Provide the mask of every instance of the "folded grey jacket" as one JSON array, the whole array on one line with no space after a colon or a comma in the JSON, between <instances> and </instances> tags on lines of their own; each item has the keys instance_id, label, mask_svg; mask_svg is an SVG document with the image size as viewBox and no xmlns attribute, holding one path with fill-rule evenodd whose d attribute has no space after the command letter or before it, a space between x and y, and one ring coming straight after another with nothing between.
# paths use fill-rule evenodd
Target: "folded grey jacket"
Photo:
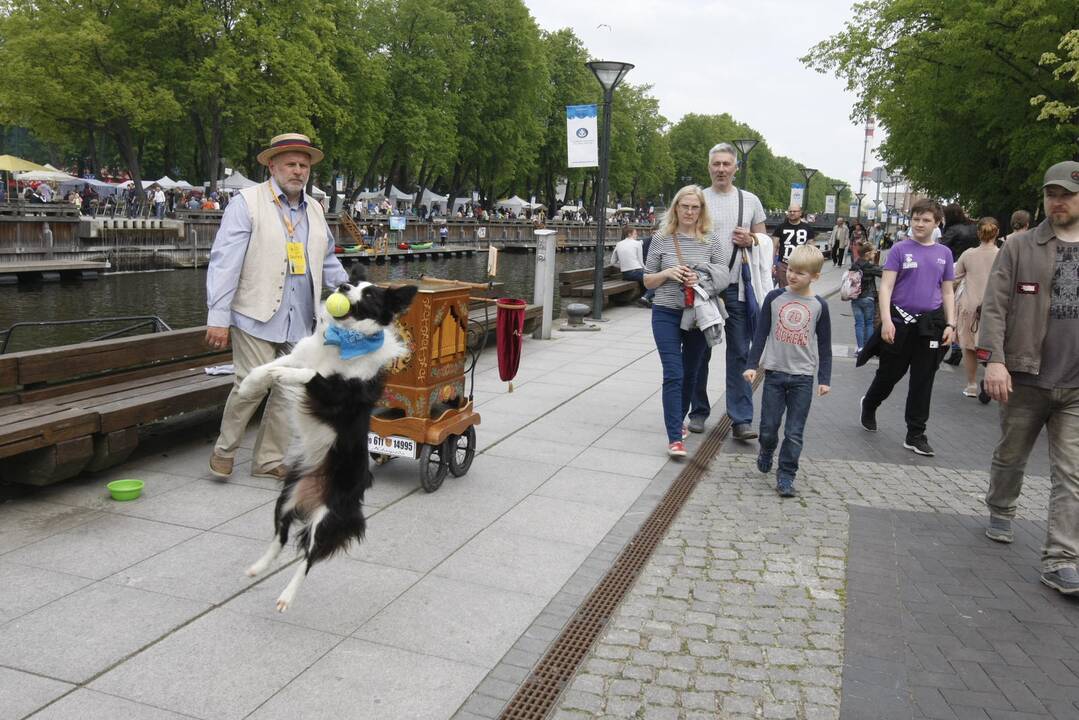
<instances>
[{"instance_id":1,"label":"folded grey jacket","mask_svg":"<svg viewBox=\"0 0 1079 720\"><path fill-rule=\"evenodd\" d=\"M686 330L696 327L701 330L709 347L723 342L723 325L728 316L722 294L730 284L730 270L723 264L709 263L692 267L698 276L698 284L694 286L695 298L693 308L685 308L680 324L681 329Z\"/></svg>"}]
</instances>

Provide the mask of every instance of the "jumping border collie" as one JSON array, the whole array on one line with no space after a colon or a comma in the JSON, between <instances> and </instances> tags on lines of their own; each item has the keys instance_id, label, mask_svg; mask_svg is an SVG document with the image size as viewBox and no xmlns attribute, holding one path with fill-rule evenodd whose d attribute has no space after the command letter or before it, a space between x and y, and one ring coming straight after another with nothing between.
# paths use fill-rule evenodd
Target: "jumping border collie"
<instances>
[{"instance_id":1,"label":"jumping border collie","mask_svg":"<svg viewBox=\"0 0 1079 720\"><path fill-rule=\"evenodd\" d=\"M363 539L366 524L362 509L363 494L372 484L367 443L371 411L383 393L386 366L409 352L395 330L393 320L407 309L418 291L414 285L385 289L366 282L363 267L356 265L348 282L337 289L351 302L348 314L335 319L320 305L314 334L298 342L291 353L253 370L239 386L240 396L261 397L273 382L290 406L294 432L285 460L287 475L274 511L275 537L262 557L245 571L255 577L275 560L288 540L290 525L295 521L302 523L297 545L304 558L275 604L280 613L288 608L312 565Z\"/></svg>"}]
</instances>

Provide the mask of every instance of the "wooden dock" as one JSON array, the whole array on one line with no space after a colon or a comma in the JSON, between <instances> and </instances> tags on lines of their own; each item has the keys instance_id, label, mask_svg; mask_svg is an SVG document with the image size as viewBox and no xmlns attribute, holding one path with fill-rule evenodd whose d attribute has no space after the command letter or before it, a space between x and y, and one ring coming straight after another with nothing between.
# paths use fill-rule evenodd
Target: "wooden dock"
<instances>
[{"instance_id":1,"label":"wooden dock","mask_svg":"<svg viewBox=\"0 0 1079 720\"><path fill-rule=\"evenodd\" d=\"M26 261L6 262L0 265L0 284L13 284L23 282L57 282L63 280L90 280L97 279L99 274L109 269L111 265L106 261L52 260L43 261Z\"/></svg>"},{"instance_id":2,"label":"wooden dock","mask_svg":"<svg viewBox=\"0 0 1079 720\"><path fill-rule=\"evenodd\" d=\"M353 252L339 253L335 256L343 263L350 264L356 262L367 264L375 263L380 264L387 262L393 263L414 261L434 258L471 257L477 252L486 252L486 248L446 245L423 249L411 249L407 250L396 248L389 249L386 253L380 254L361 252Z\"/></svg>"}]
</instances>

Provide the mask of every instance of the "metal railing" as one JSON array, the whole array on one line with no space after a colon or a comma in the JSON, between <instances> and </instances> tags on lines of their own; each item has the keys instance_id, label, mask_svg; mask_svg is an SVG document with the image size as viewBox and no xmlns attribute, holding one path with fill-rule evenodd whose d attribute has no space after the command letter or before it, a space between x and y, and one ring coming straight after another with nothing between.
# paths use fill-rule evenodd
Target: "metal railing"
<instances>
[{"instance_id":1,"label":"metal railing","mask_svg":"<svg viewBox=\"0 0 1079 720\"><path fill-rule=\"evenodd\" d=\"M148 315L144 316L123 316L103 318L87 318L71 320L40 321L15 323L8 328L0 331L0 354L5 354L11 338L15 330L25 327L37 327L83 325L97 324L111 322L125 322L138 321L133 324L84 341L89 342L111 339L119 336L141 327L150 326L153 332L169 331L173 329L158 316Z\"/></svg>"}]
</instances>

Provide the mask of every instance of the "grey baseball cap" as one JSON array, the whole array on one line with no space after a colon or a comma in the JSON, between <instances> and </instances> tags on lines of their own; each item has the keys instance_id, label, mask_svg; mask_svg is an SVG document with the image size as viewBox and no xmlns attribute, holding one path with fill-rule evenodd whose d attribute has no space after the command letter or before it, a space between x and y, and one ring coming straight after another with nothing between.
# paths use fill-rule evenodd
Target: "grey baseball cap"
<instances>
[{"instance_id":1,"label":"grey baseball cap","mask_svg":"<svg viewBox=\"0 0 1079 720\"><path fill-rule=\"evenodd\" d=\"M1061 186L1070 192L1079 192L1079 162L1073 161L1064 161L1051 166L1046 172L1044 177L1043 188L1053 185Z\"/></svg>"}]
</instances>

